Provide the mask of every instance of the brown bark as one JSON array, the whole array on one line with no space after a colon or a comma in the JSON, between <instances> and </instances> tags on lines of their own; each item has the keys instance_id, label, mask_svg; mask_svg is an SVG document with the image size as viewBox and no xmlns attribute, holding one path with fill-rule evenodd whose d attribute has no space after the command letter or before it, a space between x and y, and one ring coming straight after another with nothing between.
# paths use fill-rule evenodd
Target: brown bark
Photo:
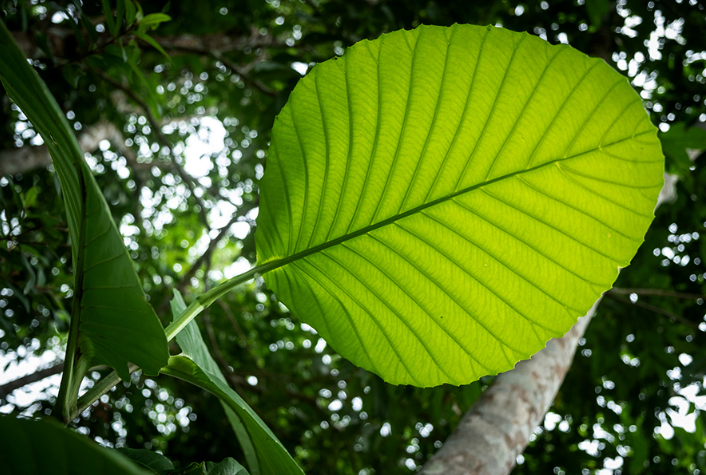
<instances>
[{"instance_id":1,"label":"brown bark","mask_svg":"<svg viewBox=\"0 0 706 475\"><path fill-rule=\"evenodd\" d=\"M271 34L261 35L257 27L238 35L232 35L221 33L202 35L187 34L172 36L154 36L155 40L167 51L187 51L203 53L225 53L233 51L239 51L245 48L276 47L288 47L285 43L275 38ZM60 60L70 60L76 49L74 33L71 29L59 26L51 26L45 30L52 55ZM46 57L45 52L40 49L33 33L15 31L10 33L20 48L28 58L39 58ZM110 42L112 38L107 33L102 35L98 42L99 47Z\"/></svg>"},{"instance_id":2,"label":"brown bark","mask_svg":"<svg viewBox=\"0 0 706 475\"><path fill-rule=\"evenodd\" d=\"M63 362L47 368L42 369L30 374L4 384L0 386L0 397L3 397L24 386L41 380L53 375L60 374L63 370L64 364Z\"/></svg>"},{"instance_id":3,"label":"brown bark","mask_svg":"<svg viewBox=\"0 0 706 475\"><path fill-rule=\"evenodd\" d=\"M83 153L92 152L98 148L101 141L106 140L117 150L122 153L131 168L138 169L148 169L155 164L139 164L133 150L126 146L124 138L121 132L113 123L106 121L101 121L86 128L77 141ZM0 176L5 175L24 174L51 164L51 158L46 146L25 146L19 148L7 150L0 150Z\"/></svg>"},{"instance_id":4,"label":"brown bark","mask_svg":"<svg viewBox=\"0 0 706 475\"><path fill-rule=\"evenodd\" d=\"M236 36L220 33L205 35L195 35L187 34L176 36L155 36L154 38L166 51L173 50L189 51L203 53L225 53L233 51L239 51L245 48L274 47L287 47L287 45L268 34L262 36L257 28L253 28L252 30Z\"/></svg>"}]
</instances>

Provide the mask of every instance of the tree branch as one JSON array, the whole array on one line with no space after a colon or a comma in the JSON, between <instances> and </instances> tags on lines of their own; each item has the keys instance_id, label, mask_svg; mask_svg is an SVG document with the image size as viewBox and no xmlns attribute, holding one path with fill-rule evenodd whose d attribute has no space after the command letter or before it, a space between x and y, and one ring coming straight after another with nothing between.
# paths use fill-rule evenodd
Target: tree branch
<instances>
[{"instance_id":1,"label":"tree branch","mask_svg":"<svg viewBox=\"0 0 706 475\"><path fill-rule=\"evenodd\" d=\"M609 291L609 294L617 294L626 295L635 294L641 296L651 296L672 297L682 299L688 299L695 300L700 298L702 299L706 299L706 295L677 292L663 289L641 288L614 288Z\"/></svg>"},{"instance_id":2,"label":"tree branch","mask_svg":"<svg viewBox=\"0 0 706 475\"><path fill-rule=\"evenodd\" d=\"M62 373L65 364L62 362L48 368L42 369L30 374L4 384L0 386L0 397L4 397L17 389L32 383L37 382L51 376Z\"/></svg>"},{"instance_id":3,"label":"tree branch","mask_svg":"<svg viewBox=\"0 0 706 475\"><path fill-rule=\"evenodd\" d=\"M208 308L202 313L204 325L210 344L210 348L214 358L225 377L229 380L235 391L242 395L243 393L242 384L246 381L242 378L234 373L224 356L221 350L217 340L211 323Z\"/></svg>"},{"instance_id":4,"label":"tree branch","mask_svg":"<svg viewBox=\"0 0 706 475\"><path fill-rule=\"evenodd\" d=\"M247 47L254 48L288 48L288 45L269 34L264 36L260 34L258 28L252 28L251 30L240 35L232 35L221 33L202 35L185 34L174 36L152 36L166 50L191 50L228 52L233 51L239 51ZM72 41L75 37L74 31L66 27L53 24L42 31L46 36L53 56L62 59L67 59L76 54L76 48ZM47 56L37 44L34 31L26 32L14 31L10 33L27 58L36 58ZM102 35L98 46L104 46L110 41L115 39L107 33Z\"/></svg>"},{"instance_id":5,"label":"tree branch","mask_svg":"<svg viewBox=\"0 0 706 475\"><path fill-rule=\"evenodd\" d=\"M250 78L244 69L228 59L218 52L208 52L208 54L218 61L220 61L227 67L240 76L246 82L250 84L265 94L271 97L276 97L278 92L257 80L254 80Z\"/></svg>"},{"instance_id":6,"label":"tree branch","mask_svg":"<svg viewBox=\"0 0 706 475\"><path fill-rule=\"evenodd\" d=\"M226 302L223 301L223 299L218 299L217 302L224 312L226 316L229 320L234 330L238 336L244 343L244 347L251 357L253 361L257 364L258 359L249 343L245 334L239 324L234 314Z\"/></svg>"},{"instance_id":7,"label":"tree branch","mask_svg":"<svg viewBox=\"0 0 706 475\"><path fill-rule=\"evenodd\" d=\"M254 48L288 48L289 46L269 34L262 36L257 28L253 27L248 34L244 34L235 36L221 33L206 35L197 35L187 34L176 36L152 36L165 50L179 50L189 52L216 52L223 53L235 51L240 51L247 47Z\"/></svg>"},{"instance_id":8,"label":"tree branch","mask_svg":"<svg viewBox=\"0 0 706 475\"><path fill-rule=\"evenodd\" d=\"M183 293L191 279L195 274L204 264L209 262L212 254L220 241L225 238L228 231L231 226L236 223L239 217L244 216L251 210L258 206L259 198L247 204L244 203L238 208L229 221L224 227L220 228L219 233L216 237L211 240L207 248L204 252L193 264L180 280L176 288ZM158 307L158 314L166 313L171 299L171 294L168 294Z\"/></svg>"},{"instance_id":9,"label":"tree branch","mask_svg":"<svg viewBox=\"0 0 706 475\"><path fill-rule=\"evenodd\" d=\"M120 130L111 122L102 120L85 128L84 132L79 136L78 141L82 153L89 153L98 149L101 141L106 140L124 156L130 167L139 170L148 170L155 164L139 163L133 150L125 144L125 140ZM51 164L51 159L47 147L43 146L26 146L14 149L0 151L0 175L13 175L19 173L24 174Z\"/></svg>"},{"instance_id":10,"label":"tree branch","mask_svg":"<svg viewBox=\"0 0 706 475\"><path fill-rule=\"evenodd\" d=\"M605 294L612 299L629 305L634 305L645 309L654 313L662 315L695 329L699 330L698 324L681 316L669 311L656 306L645 303L638 300L634 302L626 298L620 297L610 291Z\"/></svg>"},{"instance_id":11,"label":"tree branch","mask_svg":"<svg viewBox=\"0 0 706 475\"><path fill-rule=\"evenodd\" d=\"M190 280L201 267L205 264L209 264L212 255L217 245L226 235L232 225L235 224L240 216L244 215L239 208L238 212L234 213L229 222L219 230L219 232L217 236L211 240L207 248L204 252L194 263L181 279L177 287L180 292L184 291Z\"/></svg>"}]
</instances>

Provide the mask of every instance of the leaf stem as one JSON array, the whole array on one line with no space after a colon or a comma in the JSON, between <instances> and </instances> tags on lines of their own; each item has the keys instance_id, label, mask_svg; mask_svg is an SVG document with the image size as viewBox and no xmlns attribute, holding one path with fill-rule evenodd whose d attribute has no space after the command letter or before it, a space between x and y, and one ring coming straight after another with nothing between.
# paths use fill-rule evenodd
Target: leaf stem
<instances>
[{"instance_id":1,"label":"leaf stem","mask_svg":"<svg viewBox=\"0 0 706 475\"><path fill-rule=\"evenodd\" d=\"M78 344L81 310L81 301L83 292L84 262L84 252L86 228L86 214L87 192L81 162L74 164L77 174L81 194L79 231L78 242L74 250L74 292L70 326L65 357L65 362L59 392L55 404L55 412L57 417L67 425L72 419L71 415L76 411L76 401L80 384L87 369L86 365L81 362L81 352Z\"/></svg>"},{"instance_id":2,"label":"leaf stem","mask_svg":"<svg viewBox=\"0 0 706 475\"><path fill-rule=\"evenodd\" d=\"M251 269L222 283L210 290L200 295L170 324L165 329L168 341L170 341L200 313L221 297L239 285L250 280L263 273L283 265L282 260L278 260Z\"/></svg>"}]
</instances>

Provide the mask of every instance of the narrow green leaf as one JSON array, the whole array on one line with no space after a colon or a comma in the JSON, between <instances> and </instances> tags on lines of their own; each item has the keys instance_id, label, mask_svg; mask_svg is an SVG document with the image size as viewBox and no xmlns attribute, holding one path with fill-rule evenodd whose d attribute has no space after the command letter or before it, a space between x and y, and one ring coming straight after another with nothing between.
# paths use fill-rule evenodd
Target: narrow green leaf
<instances>
[{"instance_id":1,"label":"narrow green leaf","mask_svg":"<svg viewBox=\"0 0 706 475\"><path fill-rule=\"evenodd\" d=\"M67 64L61 68L62 75L67 82L75 89L78 88L78 84L81 77L85 76L85 71L79 67L69 64Z\"/></svg>"},{"instance_id":2,"label":"narrow green leaf","mask_svg":"<svg viewBox=\"0 0 706 475\"><path fill-rule=\"evenodd\" d=\"M168 61L172 61L170 57L162 47L159 43L143 31L138 30L135 33L136 36L152 46L165 56Z\"/></svg>"},{"instance_id":3,"label":"narrow green leaf","mask_svg":"<svg viewBox=\"0 0 706 475\"><path fill-rule=\"evenodd\" d=\"M97 44L99 36L95 26L91 20L85 15L81 12L78 13L80 23L88 34L89 38L89 49L92 49Z\"/></svg>"},{"instance_id":4,"label":"narrow green leaf","mask_svg":"<svg viewBox=\"0 0 706 475\"><path fill-rule=\"evenodd\" d=\"M216 379L227 386L227 382L215 361L210 354L196 322L192 320L176 337L177 342L182 350L182 354L188 357L211 377ZM255 444L238 414L231 409L225 401L221 401L228 418L244 453L249 468L252 475L260 475L261 469L259 458L265 454L259 454ZM171 302L172 311L175 321L186 309L186 305L179 291L174 288L174 297Z\"/></svg>"},{"instance_id":5,"label":"narrow green leaf","mask_svg":"<svg viewBox=\"0 0 706 475\"><path fill-rule=\"evenodd\" d=\"M655 129L628 81L600 59L592 59L566 45L553 45L532 36L492 27L457 25L448 28L428 26L392 33L353 45L344 56L321 63L299 82L275 123L261 195L257 235L258 263L271 270L262 276L292 312L315 328L342 355L390 382L431 386L445 383L462 384L509 369L543 348L549 338L562 336L612 283L643 241L662 184L664 163Z\"/></svg>"},{"instance_id":6,"label":"narrow green leaf","mask_svg":"<svg viewBox=\"0 0 706 475\"><path fill-rule=\"evenodd\" d=\"M141 4L139 0L134 0L133 3L137 9L137 11L135 15L135 19L136 19L138 23L143 19L144 15L144 13Z\"/></svg>"},{"instance_id":7,"label":"narrow green leaf","mask_svg":"<svg viewBox=\"0 0 706 475\"><path fill-rule=\"evenodd\" d=\"M116 26L109 0L101 0L102 6L107 27L110 34L114 37L117 35Z\"/></svg>"},{"instance_id":8,"label":"narrow green leaf","mask_svg":"<svg viewBox=\"0 0 706 475\"><path fill-rule=\"evenodd\" d=\"M122 25L125 14L125 2L130 0L117 0L116 11L116 29L119 34L123 26Z\"/></svg>"},{"instance_id":9,"label":"narrow green leaf","mask_svg":"<svg viewBox=\"0 0 706 475\"><path fill-rule=\"evenodd\" d=\"M153 86L149 82L141 70L137 65L137 55L132 55L128 62L130 66L131 71L137 78L146 90L147 94L145 99L155 117L161 117L161 108ZM135 48L135 51L139 51L139 48Z\"/></svg>"},{"instance_id":10,"label":"narrow green leaf","mask_svg":"<svg viewBox=\"0 0 706 475\"><path fill-rule=\"evenodd\" d=\"M84 36L84 32L79 28L80 23L80 19L74 21L75 16L65 9L60 7L56 10L63 12L70 19L67 23L71 28L80 50L88 49L87 48L86 40Z\"/></svg>"},{"instance_id":11,"label":"narrow green leaf","mask_svg":"<svg viewBox=\"0 0 706 475\"><path fill-rule=\"evenodd\" d=\"M29 189L24 197L23 203L24 209L28 209L34 206L37 200L38 194L38 190L36 186Z\"/></svg>"},{"instance_id":12,"label":"narrow green leaf","mask_svg":"<svg viewBox=\"0 0 706 475\"><path fill-rule=\"evenodd\" d=\"M136 9L133 0L125 0L125 10L126 28L133 24L136 18Z\"/></svg>"},{"instance_id":13,"label":"narrow green leaf","mask_svg":"<svg viewBox=\"0 0 706 475\"><path fill-rule=\"evenodd\" d=\"M162 13L152 13L154 14L149 14L143 17L139 22L139 26L150 26L157 27L160 23L169 21L172 19L169 15Z\"/></svg>"},{"instance_id":14,"label":"narrow green leaf","mask_svg":"<svg viewBox=\"0 0 706 475\"><path fill-rule=\"evenodd\" d=\"M165 333L159 320L146 298L103 195L84 160L75 137L58 105L34 70L29 65L9 34L4 24L0 21L0 79L8 93L33 124L46 143L62 186L73 250L75 304L67 349L67 363L60 398L65 417L75 408L75 396L84 373L90 366L104 364L113 367L124 381L129 378L128 363L139 365L148 374L156 375L169 357Z\"/></svg>"},{"instance_id":15,"label":"narrow green leaf","mask_svg":"<svg viewBox=\"0 0 706 475\"><path fill-rule=\"evenodd\" d=\"M61 426L56 422L48 420L39 420L19 419L2 415L0 419L0 465L3 473L18 475L37 475L58 474L87 475L150 475L148 472L137 466L117 451L104 448L85 437Z\"/></svg>"},{"instance_id":16,"label":"narrow green leaf","mask_svg":"<svg viewBox=\"0 0 706 475\"><path fill-rule=\"evenodd\" d=\"M270 430L239 395L214 374L204 370L188 357L179 355L170 357L169 364L160 370L163 374L178 378L191 383L215 395L241 418L257 453L260 472L264 475L285 475L290 474L303 475L302 470L291 457L286 450Z\"/></svg>"}]
</instances>

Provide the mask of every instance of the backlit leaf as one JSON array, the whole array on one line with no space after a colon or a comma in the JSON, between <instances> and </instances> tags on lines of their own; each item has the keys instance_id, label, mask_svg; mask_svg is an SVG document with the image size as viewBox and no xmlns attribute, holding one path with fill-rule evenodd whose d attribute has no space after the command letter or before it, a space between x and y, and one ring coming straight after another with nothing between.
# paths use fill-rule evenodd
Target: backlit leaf
<instances>
[{"instance_id":1,"label":"backlit leaf","mask_svg":"<svg viewBox=\"0 0 706 475\"><path fill-rule=\"evenodd\" d=\"M592 59L566 45L553 46L538 38L498 28L456 25L448 28L424 26L356 44L342 57L321 63L300 81L275 123L261 194L257 236L258 264L267 265L264 280L297 317L312 325L340 354L391 382L428 386L446 383L461 384L508 369L543 348L549 338L562 336L611 284L636 252L651 221L665 166L655 130L629 82L600 59Z\"/></svg>"}]
</instances>

